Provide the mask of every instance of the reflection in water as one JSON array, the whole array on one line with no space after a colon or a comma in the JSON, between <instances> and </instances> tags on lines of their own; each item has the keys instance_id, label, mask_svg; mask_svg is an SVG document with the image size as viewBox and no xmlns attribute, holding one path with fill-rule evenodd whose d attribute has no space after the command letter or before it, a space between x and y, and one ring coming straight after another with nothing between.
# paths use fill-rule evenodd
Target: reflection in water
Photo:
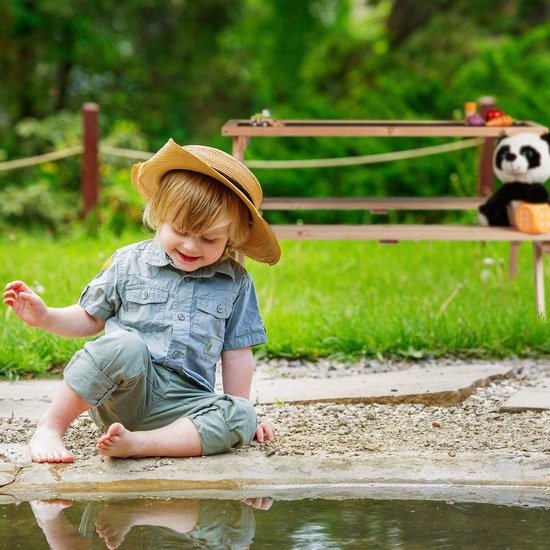
<instances>
[{"instance_id":1,"label":"reflection in water","mask_svg":"<svg viewBox=\"0 0 550 550\"><path fill-rule=\"evenodd\" d=\"M550 538L550 508L528 508L467 503L448 503L436 501L348 500L301 500L272 502L262 498L243 501L149 498L145 499L94 501L49 500L0 505L0 548L32 550L48 549L59 550L100 549L164 549L207 548L356 549L455 549L547 549Z\"/></svg>"},{"instance_id":2,"label":"reflection in water","mask_svg":"<svg viewBox=\"0 0 550 550\"><path fill-rule=\"evenodd\" d=\"M97 548L115 549L120 548L248 548L255 534L255 523L252 508L269 509L271 503L270 499L253 499L241 501L215 501L192 499L136 499L104 502L95 501L87 503L83 510L78 527L69 520L64 510L72 506L72 500L30 501L31 509L50 547L54 550Z\"/></svg>"}]
</instances>

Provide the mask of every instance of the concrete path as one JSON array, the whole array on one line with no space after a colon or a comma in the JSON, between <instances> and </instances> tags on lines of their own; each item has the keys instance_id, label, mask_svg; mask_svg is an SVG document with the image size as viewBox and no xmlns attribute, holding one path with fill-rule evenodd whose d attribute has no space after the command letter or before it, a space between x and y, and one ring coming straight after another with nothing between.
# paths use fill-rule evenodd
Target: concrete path
<instances>
[{"instance_id":1,"label":"concrete path","mask_svg":"<svg viewBox=\"0 0 550 550\"><path fill-rule=\"evenodd\" d=\"M273 403L277 401L292 404L329 401L339 403L361 402L366 403L418 403L447 406L458 404L474 392L476 387L486 384L495 379L509 374L510 368L497 365L480 365L473 364L462 366L432 367L428 368L414 367L401 371L327 379L270 379L256 382L253 388L253 395L259 403Z\"/></svg>"},{"instance_id":2,"label":"concrete path","mask_svg":"<svg viewBox=\"0 0 550 550\"><path fill-rule=\"evenodd\" d=\"M519 412L527 410L550 410L550 377L542 380L535 386L531 388L522 389L514 394L502 405L501 410L507 412Z\"/></svg>"},{"instance_id":3,"label":"concrete path","mask_svg":"<svg viewBox=\"0 0 550 550\"><path fill-rule=\"evenodd\" d=\"M424 453L365 453L358 457L334 458L266 455L262 452L244 455L234 452L219 456L190 459L113 459L97 456L68 465L35 464L30 461L25 441L18 445L0 445L0 502L38 498L79 498L94 499L125 495L203 496L211 498L238 498L269 495L274 498L302 498L314 496L329 498L350 498L361 496L376 498L407 498L455 500L550 506L550 457L542 453L527 453L520 458L504 450L489 454L459 453L453 456L428 450ZM257 379L253 388L254 397L261 403L280 401L295 403L318 401L402 403L407 402L443 405L456 405L481 385L508 374L510 367L472 364L466 367L413 368L392 373L325 379ZM41 380L0 383L0 416L36 419L44 412L60 381Z\"/></svg>"},{"instance_id":4,"label":"concrete path","mask_svg":"<svg viewBox=\"0 0 550 550\"><path fill-rule=\"evenodd\" d=\"M254 381L252 389L252 402L269 403L282 402L290 404L327 401L345 403L355 402L376 403L401 403L406 402L448 406L458 404L474 391L476 387L486 384L497 378L506 376L511 371L510 367L495 365L480 365L473 364L465 366L431 367L412 367L406 370L384 373L326 379L307 379L259 378ZM24 417L36 420L44 413L60 382L59 380L29 380L31 381L0 382L0 416Z\"/></svg>"}]
</instances>

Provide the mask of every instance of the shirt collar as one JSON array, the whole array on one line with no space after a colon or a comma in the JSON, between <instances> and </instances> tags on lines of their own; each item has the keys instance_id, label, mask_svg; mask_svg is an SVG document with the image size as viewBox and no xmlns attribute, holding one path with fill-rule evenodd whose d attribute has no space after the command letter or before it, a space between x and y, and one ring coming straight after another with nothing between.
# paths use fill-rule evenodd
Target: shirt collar
<instances>
[{"instance_id":1,"label":"shirt collar","mask_svg":"<svg viewBox=\"0 0 550 550\"><path fill-rule=\"evenodd\" d=\"M164 250L160 244L156 239L152 239L144 254L144 259L147 264L159 267L171 266L182 273L185 273L189 276L195 278L208 278L218 273L229 276L234 282L235 278L235 271L228 258L220 259L215 263L192 272L184 272L176 268L172 260Z\"/></svg>"}]
</instances>

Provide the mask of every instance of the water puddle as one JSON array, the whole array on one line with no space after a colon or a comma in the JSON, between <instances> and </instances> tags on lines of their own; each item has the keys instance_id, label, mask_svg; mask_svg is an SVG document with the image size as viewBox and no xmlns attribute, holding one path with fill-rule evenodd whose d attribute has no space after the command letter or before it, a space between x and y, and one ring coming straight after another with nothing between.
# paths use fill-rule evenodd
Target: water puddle
<instances>
[{"instance_id":1,"label":"water puddle","mask_svg":"<svg viewBox=\"0 0 550 550\"><path fill-rule=\"evenodd\" d=\"M329 549L512 549L547 550L550 539L550 508L412 500L382 500L360 499L338 500L311 499L295 500L272 500L265 498L234 500L155 498L95 500L47 500L0 504L0 547L11 550L70 549L176 549L197 548L220 549L226 548Z\"/></svg>"}]
</instances>

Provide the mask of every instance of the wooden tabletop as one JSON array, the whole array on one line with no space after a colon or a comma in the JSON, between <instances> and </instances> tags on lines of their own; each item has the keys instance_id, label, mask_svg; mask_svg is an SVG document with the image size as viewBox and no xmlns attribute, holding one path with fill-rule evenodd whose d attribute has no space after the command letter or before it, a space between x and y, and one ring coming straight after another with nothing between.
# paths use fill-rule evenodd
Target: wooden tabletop
<instances>
[{"instance_id":1,"label":"wooden tabletop","mask_svg":"<svg viewBox=\"0 0 550 550\"><path fill-rule=\"evenodd\" d=\"M315 137L319 136L336 137L340 136L367 137L502 137L521 132L530 132L542 134L548 132L548 128L531 121L517 121L511 126L492 127L484 126L470 126L460 121L407 121L345 120L274 120L272 125L267 126L253 125L250 120L229 120L222 128L222 135L234 137L275 136Z\"/></svg>"},{"instance_id":2,"label":"wooden tabletop","mask_svg":"<svg viewBox=\"0 0 550 550\"><path fill-rule=\"evenodd\" d=\"M482 197L265 197L261 205L261 210L366 210L377 211L400 210L475 210L487 199Z\"/></svg>"}]
</instances>

